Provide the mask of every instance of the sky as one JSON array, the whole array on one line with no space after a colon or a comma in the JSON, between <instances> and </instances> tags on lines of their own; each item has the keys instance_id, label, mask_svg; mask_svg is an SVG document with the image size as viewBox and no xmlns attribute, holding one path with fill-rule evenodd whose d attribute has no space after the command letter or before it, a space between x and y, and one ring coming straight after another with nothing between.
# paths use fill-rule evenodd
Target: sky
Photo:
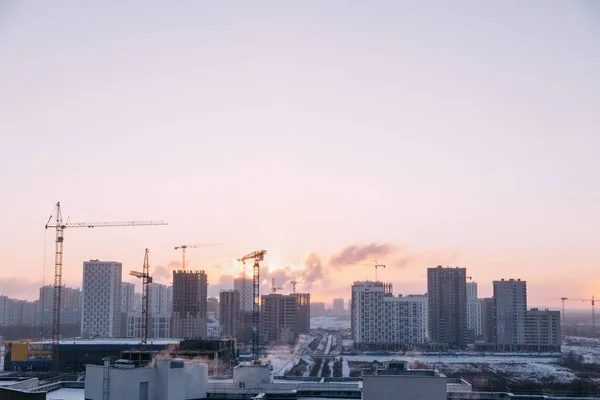
<instances>
[{"instance_id":1,"label":"sky","mask_svg":"<svg viewBox=\"0 0 600 400\"><path fill-rule=\"evenodd\" d=\"M263 292L267 292L271 277L289 293L289 279L299 279L298 290L310 291L313 301L349 298L352 281L376 278L371 264L376 260L388 267L379 270L379 279L394 284L394 293L425 293L427 268L438 265L466 267L482 297L492 295L492 280L517 277L528 281L529 305L559 307L559 297L586 298L600 294L598 227L600 223L600 4L596 1L413 2L409 1L319 1L117 2L34 2L0 1L0 176L3 224L0 230L0 294L35 300L39 286L53 282L54 231L43 229L58 200L70 222L138 220L165 220L168 226L66 229L64 247L64 281L68 286L81 287L82 262L91 259L122 261L124 280L135 282L127 271L141 269L145 248L150 248L151 269L159 282L168 283L182 256L174 246L197 243L224 243L220 246L189 249L190 268L207 270L210 295L228 288L243 269L235 259L255 250L268 250L263 266Z\"/></svg>"}]
</instances>

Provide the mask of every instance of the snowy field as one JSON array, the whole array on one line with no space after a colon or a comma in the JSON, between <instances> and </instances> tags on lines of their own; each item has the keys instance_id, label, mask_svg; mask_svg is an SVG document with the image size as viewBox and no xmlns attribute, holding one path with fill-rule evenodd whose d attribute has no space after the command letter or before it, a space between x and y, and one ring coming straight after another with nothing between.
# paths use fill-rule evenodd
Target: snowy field
<instances>
[{"instance_id":1,"label":"snowy field","mask_svg":"<svg viewBox=\"0 0 600 400\"><path fill-rule=\"evenodd\" d=\"M346 318L343 318L331 316L321 316L317 317L311 317L310 324L310 328L313 329L339 330L346 329L350 329L350 320Z\"/></svg>"},{"instance_id":2,"label":"snowy field","mask_svg":"<svg viewBox=\"0 0 600 400\"><path fill-rule=\"evenodd\" d=\"M46 394L46 400L84 400L84 389L61 388L57 390L50 392Z\"/></svg>"}]
</instances>

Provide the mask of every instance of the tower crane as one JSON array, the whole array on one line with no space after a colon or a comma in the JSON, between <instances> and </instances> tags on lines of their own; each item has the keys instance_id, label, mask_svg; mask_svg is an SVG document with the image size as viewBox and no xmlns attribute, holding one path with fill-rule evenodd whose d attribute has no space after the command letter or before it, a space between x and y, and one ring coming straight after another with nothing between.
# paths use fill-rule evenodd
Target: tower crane
<instances>
[{"instance_id":1,"label":"tower crane","mask_svg":"<svg viewBox=\"0 0 600 400\"><path fill-rule=\"evenodd\" d=\"M55 249L54 288L53 309L52 351L53 363L54 368L58 368L59 352L60 326L60 313L62 294L62 280L64 231L68 228L85 228L108 227L137 226L162 225L168 225L163 221L133 221L111 222L81 222L77 223L63 222L62 213L60 202L56 202L56 214L54 217L54 224L51 224L52 214L49 218L44 229L52 228L56 229Z\"/></svg>"},{"instance_id":2,"label":"tower crane","mask_svg":"<svg viewBox=\"0 0 600 400\"><path fill-rule=\"evenodd\" d=\"M278 290L282 290L285 288L281 287L276 287L275 284L275 280L276 279L272 278L272 283L271 290L274 295L277 291Z\"/></svg>"},{"instance_id":3,"label":"tower crane","mask_svg":"<svg viewBox=\"0 0 600 400\"><path fill-rule=\"evenodd\" d=\"M182 270L186 270L187 264L186 254L186 250L189 248L210 247L215 246L219 246L223 244L221 243L208 243L204 244L200 244L182 245L174 247L175 251L181 249L182 251Z\"/></svg>"},{"instance_id":4,"label":"tower crane","mask_svg":"<svg viewBox=\"0 0 600 400\"><path fill-rule=\"evenodd\" d=\"M574 301L591 302L592 314L592 319L593 333L595 336L596 332L596 328L595 307L595 297L597 296L592 295L591 298L578 298L567 298L565 297L560 299L563 301L563 308L564 306L564 301L567 300Z\"/></svg>"},{"instance_id":5,"label":"tower crane","mask_svg":"<svg viewBox=\"0 0 600 400\"><path fill-rule=\"evenodd\" d=\"M252 346L252 351L253 359L257 360L258 356L259 324L259 311L260 289L260 267L259 262L264 260L264 256L268 252L265 250L259 250L248 254L239 259L238 262L242 262L245 269L245 261L252 259L254 260L253 269L253 319Z\"/></svg>"},{"instance_id":6,"label":"tower crane","mask_svg":"<svg viewBox=\"0 0 600 400\"><path fill-rule=\"evenodd\" d=\"M566 298L568 297L561 297L560 299L562 302L562 322L564 326L565 320L565 301L570 299Z\"/></svg>"},{"instance_id":7,"label":"tower crane","mask_svg":"<svg viewBox=\"0 0 600 400\"><path fill-rule=\"evenodd\" d=\"M134 271L130 271L130 275L142 279L142 310L141 333L141 344L143 345L147 344L148 333L149 317L149 309L148 286L149 283L152 283L152 278L149 273L149 251L146 247L145 252L143 268L143 272Z\"/></svg>"},{"instance_id":8,"label":"tower crane","mask_svg":"<svg viewBox=\"0 0 600 400\"><path fill-rule=\"evenodd\" d=\"M386 265L380 264L379 265L375 259L374 265L367 265L375 268L375 281L378 282L378 268L386 268Z\"/></svg>"},{"instance_id":9,"label":"tower crane","mask_svg":"<svg viewBox=\"0 0 600 400\"><path fill-rule=\"evenodd\" d=\"M296 285L299 283L303 283L295 280L292 281L290 281L290 284L292 284L293 292L295 295L296 291Z\"/></svg>"}]
</instances>

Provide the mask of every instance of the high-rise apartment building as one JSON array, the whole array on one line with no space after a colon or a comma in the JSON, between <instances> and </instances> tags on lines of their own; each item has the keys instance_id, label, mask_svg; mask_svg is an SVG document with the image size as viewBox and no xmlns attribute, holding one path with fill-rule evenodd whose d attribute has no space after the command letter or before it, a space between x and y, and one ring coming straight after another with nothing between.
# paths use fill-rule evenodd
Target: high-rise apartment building
<instances>
[{"instance_id":1,"label":"high-rise apartment building","mask_svg":"<svg viewBox=\"0 0 600 400\"><path fill-rule=\"evenodd\" d=\"M240 293L240 305L242 311L251 312L253 311L253 280L249 278L244 278L240 277L234 279L234 289Z\"/></svg>"},{"instance_id":2,"label":"high-rise apartment building","mask_svg":"<svg viewBox=\"0 0 600 400\"><path fill-rule=\"evenodd\" d=\"M261 295L260 326L260 337L262 343L281 344L294 344L298 338L298 324L299 320L298 315L297 297L293 294L287 295L277 294Z\"/></svg>"},{"instance_id":3,"label":"high-rise apartment building","mask_svg":"<svg viewBox=\"0 0 600 400\"><path fill-rule=\"evenodd\" d=\"M312 302L310 305L310 315L314 317L321 316L325 315L326 311L324 302Z\"/></svg>"},{"instance_id":4,"label":"high-rise apartment building","mask_svg":"<svg viewBox=\"0 0 600 400\"><path fill-rule=\"evenodd\" d=\"M121 330L121 313L122 303L121 299L122 289L121 285L122 273L122 264L118 262L103 261L97 260L91 260L83 263L83 272L82 295L83 298L81 331L83 336L108 338L120 336Z\"/></svg>"},{"instance_id":5,"label":"high-rise apartment building","mask_svg":"<svg viewBox=\"0 0 600 400\"><path fill-rule=\"evenodd\" d=\"M39 315L39 301L30 302L25 300L10 298L6 296L0 296L0 327L7 326L17 326L26 327L39 326L40 322Z\"/></svg>"},{"instance_id":6,"label":"high-rise apartment building","mask_svg":"<svg viewBox=\"0 0 600 400\"><path fill-rule=\"evenodd\" d=\"M339 314L344 312L344 299L340 298L334 298L333 300L332 307L332 311L335 313Z\"/></svg>"},{"instance_id":7,"label":"high-rise apartment building","mask_svg":"<svg viewBox=\"0 0 600 400\"><path fill-rule=\"evenodd\" d=\"M526 350L530 351L549 352L561 352L561 326L560 311L541 310L536 308L532 308L526 312L525 319L525 340Z\"/></svg>"},{"instance_id":8,"label":"high-rise apartment building","mask_svg":"<svg viewBox=\"0 0 600 400\"><path fill-rule=\"evenodd\" d=\"M311 304L310 299L310 293L295 293L291 295L296 297L296 303L298 311L298 334L306 334L310 333Z\"/></svg>"},{"instance_id":9,"label":"high-rise apartment building","mask_svg":"<svg viewBox=\"0 0 600 400\"><path fill-rule=\"evenodd\" d=\"M221 333L222 335L228 337L237 337L240 329L240 295L238 291L234 290L228 290L226 291L221 291L219 296L220 320L219 318Z\"/></svg>"},{"instance_id":10,"label":"high-rise apartment building","mask_svg":"<svg viewBox=\"0 0 600 400\"><path fill-rule=\"evenodd\" d=\"M123 282L121 284L121 300L122 304L121 308L121 312L126 313L130 312L135 310L135 283Z\"/></svg>"},{"instance_id":11,"label":"high-rise apartment building","mask_svg":"<svg viewBox=\"0 0 600 400\"><path fill-rule=\"evenodd\" d=\"M358 350L394 350L406 348L410 345L423 345L427 342L428 300L426 295L393 296L392 291L392 285L381 282L363 281L365 282L354 282L352 289L351 323L353 339Z\"/></svg>"},{"instance_id":12,"label":"high-rise apartment building","mask_svg":"<svg viewBox=\"0 0 600 400\"><path fill-rule=\"evenodd\" d=\"M150 283L148 286L148 303L149 313L152 315L171 315L172 311L172 291L171 287L162 284L154 283Z\"/></svg>"},{"instance_id":13,"label":"high-rise apartment building","mask_svg":"<svg viewBox=\"0 0 600 400\"><path fill-rule=\"evenodd\" d=\"M435 268L428 268L427 272L428 290L428 298L429 338L431 342L447 344L451 346L461 346L465 344L468 336L467 323L466 268L445 268L439 266Z\"/></svg>"},{"instance_id":14,"label":"high-rise apartment building","mask_svg":"<svg viewBox=\"0 0 600 400\"><path fill-rule=\"evenodd\" d=\"M481 317L482 333L482 338L485 343L491 343L495 342L495 321L494 298L480 298Z\"/></svg>"},{"instance_id":15,"label":"high-rise apartment building","mask_svg":"<svg viewBox=\"0 0 600 400\"><path fill-rule=\"evenodd\" d=\"M170 330L171 314L155 314L149 314L148 337L150 339L170 338ZM126 330L125 337L132 338L141 338L141 332L142 316L140 311L131 311L126 314Z\"/></svg>"},{"instance_id":16,"label":"high-rise apartment building","mask_svg":"<svg viewBox=\"0 0 600 400\"><path fill-rule=\"evenodd\" d=\"M81 290L78 288L71 288L63 286L61 292L61 305L60 316L61 324L66 324L81 325L81 301L82 303ZM50 335L52 331L54 295L54 289L53 285L47 285L40 288L39 293L39 303L40 319L43 331L45 335Z\"/></svg>"},{"instance_id":17,"label":"high-rise apartment building","mask_svg":"<svg viewBox=\"0 0 600 400\"><path fill-rule=\"evenodd\" d=\"M526 282L519 279L513 279L505 280L503 279L499 281L493 281L493 286L495 325L495 342L499 345L508 346L525 344L525 317L527 309L527 299Z\"/></svg>"},{"instance_id":18,"label":"high-rise apartment building","mask_svg":"<svg viewBox=\"0 0 600 400\"><path fill-rule=\"evenodd\" d=\"M467 325L469 341L473 342L482 335L481 306L477 293L477 282L466 282L467 298Z\"/></svg>"},{"instance_id":19,"label":"high-rise apartment building","mask_svg":"<svg viewBox=\"0 0 600 400\"><path fill-rule=\"evenodd\" d=\"M207 274L203 271L180 270L178 271L173 271L173 311L171 324L172 336L180 338L193 338L206 337L207 327Z\"/></svg>"}]
</instances>

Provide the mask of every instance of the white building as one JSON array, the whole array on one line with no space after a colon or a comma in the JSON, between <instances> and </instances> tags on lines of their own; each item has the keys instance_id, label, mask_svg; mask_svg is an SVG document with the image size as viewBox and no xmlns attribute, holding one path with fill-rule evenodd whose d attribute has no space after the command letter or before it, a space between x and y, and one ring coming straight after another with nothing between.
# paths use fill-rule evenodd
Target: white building
<instances>
[{"instance_id":1,"label":"white building","mask_svg":"<svg viewBox=\"0 0 600 400\"><path fill-rule=\"evenodd\" d=\"M170 328L171 314L150 314L149 316L148 339L170 338ZM141 338L141 329L142 319L140 311L135 311L127 313L126 337L131 338Z\"/></svg>"},{"instance_id":2,"label":"white building","mask_svg":"<svg viewBox=\"0 0 600 400\"><path fill-rule=\"evenodd\" d=\"M83 275L82 294L83 298L81 331L83 336L97 337L116 337L120 336L121 330L121 308L122 306L121 295L122 264L118 262L92 260L83 264Z\"/></svg>"},{"instance_id":3,"label":"white building","mask_svg":"<svg viewBox=\"0 0 600 400\"><path fill-rule=\"evenodd\" d=\"M477 287L477 282L466 282L467 298L467 328L469 331L471 339L473 340L482 335L481 304L478 298Z\"/></svg>"},{"instance_id":4,"label":"white building","mask_svg":"<svg viewBox=\"0 0 600 400\"><path fill-rule=\"evenodd\" d=\"M135 368L133 364L126 360L119 360L112 365L107 360L105 365L87 365L85 379L85 399L92 400L175 400L198 399L206 398L207 393L208 369L205 364L197 363L188 363L181 360L157 360L155 367Z\"/></svg>"},{"instance_id":5,"label":"white building","mask_svg":"<svg viewBox=\"0 0 600 400\"><path fill-rule=\"evenodd\" d=\"M253 280L249 278L236 278L234 281L234 289L240 293L240 309L243 311L253 311Z\"/></svg>"},{"instance_id":6,"label":"white building","mask_svg":"<svg viewBox=\"0 0 600 400\"><path fill-rule=\"evenodd\" d=\"M126 313L130 312L135 310L135 283L123 282L121 284L121 312Z\"/></svg>"},{"instance_id":7,"label":"white building","mask_svg":"<svg viewBox=\"0 0 600 400\"><path fill-rule=\"evenodd\" d=\"M172 287L161 284L155 283L150 283L148 286L148 292L149 310L150 314L172 314Z\"/></svg>"},{"instance_id":8,"label":"white building","mask_svg":"<svg viewBox=\"0 0 600 400\"><path fill-rule=\"evenodd\" d=\"M210 338L217 338L221 336L221 327L218 320L214 320L207 322L207 337Z\"/></svg>"},{"instance_id":9,"label":"white building","mask_svg":"<svg viewBox=\"0 0 600 400\"><path fill-rule=\"evenodd\" d=\"M391 285L378 282L364 281L366 282L355 282L352 288L352 309L351 321L353 337L357 349L389 349L400 348L410 345L421 345L427 342L428 300L426 295L392 296Z\"/></svg>"}]
</instances>

